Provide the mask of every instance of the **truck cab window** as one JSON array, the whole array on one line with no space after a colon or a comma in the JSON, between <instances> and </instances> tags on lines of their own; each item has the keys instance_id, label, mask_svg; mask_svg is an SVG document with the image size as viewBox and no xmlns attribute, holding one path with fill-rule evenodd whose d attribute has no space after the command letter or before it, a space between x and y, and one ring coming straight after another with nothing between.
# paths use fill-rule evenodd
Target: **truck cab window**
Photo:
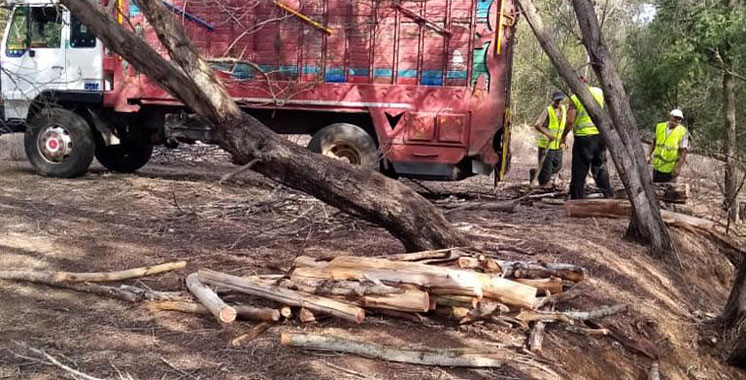
<instances>
[{"instance_id":1,"label":"truck cab window","mask_svg":"<svg viewBox=\"0 0 746 380\"><path fill-rule=\"evenodd\" d=\"M32 7L29 16L29 24L30 48L60 48L62 24L62 14L56 7Z\"/></svg>"},{"instance_id":2,"label":"truck cab window","mask_svg":"<svg viewBox=\"0 0 746 380\"><path fill-rule=\"evenodd\" d=\"M28 8L24 7L18 7L13 14L10 29L8 34L6 47L9 52L12 51L24 50L28 48L28 26L27 22L28 16Z\"/></svg>"},{"instance_id":3,"label":"truck cab window","mask_svg":"<svg viewBox=\"0 0 746 380\"><path fill-rule=\"evenodd\" d=\"M71 16L71 33L70 46L73 48L88 48L96 46L96 38L78 18L74 16Z\"/></svg>"}]
</instances>

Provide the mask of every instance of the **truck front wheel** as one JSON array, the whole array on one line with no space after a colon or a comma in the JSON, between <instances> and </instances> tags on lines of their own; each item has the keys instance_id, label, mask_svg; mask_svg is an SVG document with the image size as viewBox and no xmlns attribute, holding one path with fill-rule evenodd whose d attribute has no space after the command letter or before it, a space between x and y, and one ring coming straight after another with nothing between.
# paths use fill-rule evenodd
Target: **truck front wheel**
<instances>
[{"instance_id":1,"label":"truck front wheel","mask_svg":"<svg viewBox=\"0 0 746 380\"><path fill-rule=\"evenodd\" d=\"M378 153L375 143L369 134L359 127L355 125L347 123L336 123L327 126L315 133L308 145L308 149L314 152L322 154L326 156L344 161L373 170L377 170L379 166Z\"/></svg>"},{"instance_id":2,"label":"truck front wheel","mask_svg":"<svg viewBox=\"0 0 746 380\"><path fill-rule=\"evenodd\" d=\"M139 169L147 163L151 157L153 149L152 145L146 143L126 142L121 143L123 144L106 146L102 143L97 146L95 154L96 159L105 167L112 171L127 173L133 172Z\"/></svg>"},{"instance_id":3,"label":"truck front wheel","mask_svg":"<svg viewBox=\"0 0 746 380\"><path fill-rule=\"evenodd\" d=\"M72 111L58 108L47 108L38 113L29 121L24 138L24 145L27 157L30 162L41 175L52 177L69 178L85 174L93 159L95 146L93 133L85 119Z\"/></svg>"}]
</instances>

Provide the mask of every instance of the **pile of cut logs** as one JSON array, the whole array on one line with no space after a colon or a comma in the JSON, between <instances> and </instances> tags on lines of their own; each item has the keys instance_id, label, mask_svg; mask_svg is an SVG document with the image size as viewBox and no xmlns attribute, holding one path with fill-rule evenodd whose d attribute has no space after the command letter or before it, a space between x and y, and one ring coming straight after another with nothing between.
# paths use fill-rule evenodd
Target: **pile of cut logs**
<instances>
[{"instance_id":1,"label":"pile of cut logs","mask_svg":"<svg viewBox=\"0 0 746 380\"><path fill-rule=\"evenodd\" d=\"M565 284L583 280L587 274L583 268L568 264L554 264L534 262L503 261L483 256L468 256L455 249L386 256L382 258L341 256L323 260L302 256L295 259L295 269L288 275L269 275L242 277L204 269L187 277L187 286L200 303L222 323L229 323L241 315L266 320L278 320L281 312L226 305L212 288L233 290L276 302L280 305L299 308L299 316L303 322L314 320L316 314L325 314L360 323L365 319L366 310L413 319L418 317L418 313L427 313L459 319L462 324L499 315L510 315L525 324L536 319L539 312L533 314L521 313L522 310L533 310L545 303L547 298L562 292ZM158 301L150 304L153 308L179 310L196 307L174 307L173 301Z\"/></svg>"}]
</instances>

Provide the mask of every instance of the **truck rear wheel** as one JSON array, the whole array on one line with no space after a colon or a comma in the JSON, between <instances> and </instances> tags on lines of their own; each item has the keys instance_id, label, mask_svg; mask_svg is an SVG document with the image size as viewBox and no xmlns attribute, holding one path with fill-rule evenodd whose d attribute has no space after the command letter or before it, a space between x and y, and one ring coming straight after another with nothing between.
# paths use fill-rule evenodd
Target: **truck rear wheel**
<instances>
[{"instance_id":1,"label":"truck rear wheel","mask_svg":"<svg viewBox=\"0 0 746 380\"><path fill-rule=\"evenodd\" d=\"M95 157L103 166L112 171L127 173L133 172L141 168L148 162L151 157L153 149L152 145L146 143L122 142L123 144L106 146L102 143L98 144L95 153Z\"/></svg>"},{"instance_id":2,"label":"truck rear wheel","mask_svg":"<svg viewBox=\"0 0 746 380\"><path fill-rule=\"evenodd\" d=\"M69 110L57 108L48 108L42 110L29 121L24 138L24 145L27 158L40 174L51 177L69 178L85 174L93 159L95 147L94 138L91 128L83 117Z\"/></svg>"},{"instance_id":3,"label":"truck rear wheel","mask_svg":"<svg viewBox=\"0 0 746 380\"><path fill-rule=\"evenodd\" d=\"M308 145L308 149L314 152L333 158L345 161L351 164L375 170L379 168L379 161L378 152L374 141L369 134L359 127L355 125L347 123L336 123L325 127L314 134L313 138Z\"/></svg>"}]
</instances>

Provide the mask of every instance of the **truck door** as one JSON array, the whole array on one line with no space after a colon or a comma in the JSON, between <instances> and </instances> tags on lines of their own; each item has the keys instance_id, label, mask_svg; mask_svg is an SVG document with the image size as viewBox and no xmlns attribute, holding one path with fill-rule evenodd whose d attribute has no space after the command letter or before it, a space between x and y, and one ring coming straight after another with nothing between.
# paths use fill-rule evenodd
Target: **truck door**
<instances>
[{"instance_id":1,"label":"truck door","mask_svg":"<svg viewBox=\"0 0 746 380\"><path fill-rule=\"evenodd\" d=\"M38 6L17 6L14 10L2 46L2 56L0 63L3 68L0 79L5 103L6 119L26 118L30 103L43 91L54 90L64 90L66 86L65 63L65 53L62 36L64 26L62 13L58 7L42 5Z\"/></svg>"},{"instance_id":2,"label":"truck door","mask_svg":"<svg viewBox=\"0 0 746 380\"><path fill-rule=\"evenodd\" d=\"M66 59L67 85L68 90L79 91L101 91L105 90L103 87L103 46L89 30L73 15L66 11L70 18L70 24L69 42L66 46L66 51L65 55Z\"/></svg>"}]
</instances>

